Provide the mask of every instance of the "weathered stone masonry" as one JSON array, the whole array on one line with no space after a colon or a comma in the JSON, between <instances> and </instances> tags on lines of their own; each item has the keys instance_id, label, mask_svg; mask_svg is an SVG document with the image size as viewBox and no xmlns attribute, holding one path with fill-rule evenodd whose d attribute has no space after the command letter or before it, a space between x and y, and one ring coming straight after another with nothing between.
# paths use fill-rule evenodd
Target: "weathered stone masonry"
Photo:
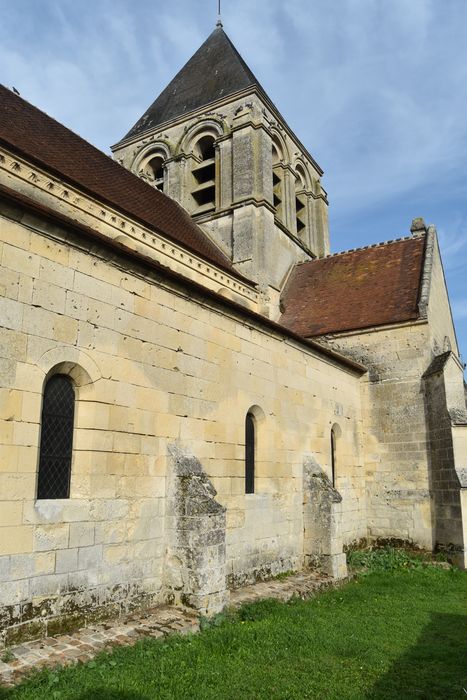
<instances>
[{"instance_id":1,"label":"weathered stone masonry","mask_svg":"<svg viewBox=\"0 0 467 700\"><path fill-rule=\"evenodd\" d=\"M228 603L233 588L311 566L339 578L346 574L345 548L364 541L397 538L426 549L443 548L465 567L466 521L467 426L463 374L434 227L414 219L410 237L330 256L326 193L321 184L322 170L288 126L219 26L125 138L114 149L118 163L0 85L0 645L139 607L171 602L211 615ZM66 470L60 497L39 498L37 485L46 449L41 445L45 386L67 386L69 416L74 415L73 430L56 431L66 446L48 467Z\"/></svg>"},{"instance_id":2,"label":"weathered stone masonry","mask_svg":"<svg viewBox=\"0 0 467 700\"><path fill-rule=\"evenodd\" d=\"M164 577L173 562L167 551L173 519L170 509L168 445L175 440L202 462L218 493L220 514L227 507L226 572L232 581L252 580L249 571L265 574L302 566L302 454L314 451L329 465L327 425L333 423L337 396L349 396L342 417L358 430L359 376L310 350L306 353L294 342L239 318L239 311L230 316L211 302L200 305L193 296L153 278L114 254L110 265L104 247L85 248L83 238L59 226L53 226L8 205L1 220L3 281L7 283L1 302L3 325L2 424L2 578L1 594L6 627L36 629L73 612L90 615L98 609L126 610L129 605L166 600ZM77 396L70 500L35 502L41 396L45 377L54 369L71 374ZM257 494L245 497L243 467L244 416L251 405L262 406L265 416L261 443L258 448ZM210 568L210 576L222 576L222 559L203 564L202 559L184 559L188 573L185 600L206 608L205 597L218 592L215 607L225 594L220 588L209 590L195 571L195 563ZM358 470L359 459L352 445L341 463ZM216 544L218 555L222 556L222 544ZM359 537L364 520L354 533Z\"/></svg>"}]
</instances>

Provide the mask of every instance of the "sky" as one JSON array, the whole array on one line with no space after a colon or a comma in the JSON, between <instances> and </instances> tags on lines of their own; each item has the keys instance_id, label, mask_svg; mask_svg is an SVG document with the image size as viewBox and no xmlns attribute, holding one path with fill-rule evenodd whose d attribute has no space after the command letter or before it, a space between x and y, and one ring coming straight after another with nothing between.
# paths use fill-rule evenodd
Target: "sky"
<instances>
[{"instance_id":1,"label":"sky","mask_svg":"<svg viewBox=\"0 0 467 700\"><path fill-rule=\"evenodd\" d=\"M420 216L437 227L461 352L467 362L467 0L221 0L224 29L293 130L324 170L323 184L328 193L332 252L344 250L409 235L411 220ZM215 27L218 0L19 0L0 0L0 83L18 88L22 96L109 154L109 147L121 139Z\"/></svg>"}]
</instances>

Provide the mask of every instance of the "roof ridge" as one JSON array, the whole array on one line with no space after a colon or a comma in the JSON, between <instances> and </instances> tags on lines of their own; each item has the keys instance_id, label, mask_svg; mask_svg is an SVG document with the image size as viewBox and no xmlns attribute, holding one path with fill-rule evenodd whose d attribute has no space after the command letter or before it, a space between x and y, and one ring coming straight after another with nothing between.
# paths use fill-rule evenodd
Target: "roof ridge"
<instances>
[{"instance_id":1,"label":"roof ridge","mask_svg":"<svg viewBox=\"0 0 467 700\"><path fill-rule=\"evenodd\" d=\"M180 244L214 264L219 265L233 274L240 276L234 269L230 260L211 238L196 224L186 210L172 198L153 187L124 167L111 156L24 98L0 83L0 111L5 118L0 120L0 142L31 162L115 208L120 212L158 231L164 236ZM73 156L79 155L78 164L70 159L70 151Z\"/></svg>"},{"instance_id":2,"label":"roof ridge","mask_svg":"<svg viewBox=\"0 0 467 700\"><path fill-rule=\"evenodd\" d=\"M425 232L413 234L368 245L337 252L326 255L320 258L316 258L312 260L306 260L299 263L296 265L299 266L305 264L315 263L327 259L345 255L361 251L385 246L405 241L423 238L427 235Z\"/></svg>"},{"instance_id":3,"label":"roof ridge","mask_svg":"<svg viewBox=\"0 0 467 700\"><path fill-rule=\"evenodd\" d=\"M237 56L245 71L249 76L252 80L252 84L256 84L261 87L260 83L256 76L246 62L234 44L225 30L224 30L222 26L216 30L222 32L229 43L235 54Z\"/></svg>"},{"instance_id":4,"label":"roof ridge","mask_svg":"<svg viewBox=\"0 0 467 700\"><path fill-rule=\"evenodd\" d=\"M188 59L152 102L139 119L116 145L136 136L141 136L146 132L207 105L229 96L240 90L256 86L264 93L264 89L257 78L222 27L216 26L206 39Z\"/></svg>"}]
</instances>

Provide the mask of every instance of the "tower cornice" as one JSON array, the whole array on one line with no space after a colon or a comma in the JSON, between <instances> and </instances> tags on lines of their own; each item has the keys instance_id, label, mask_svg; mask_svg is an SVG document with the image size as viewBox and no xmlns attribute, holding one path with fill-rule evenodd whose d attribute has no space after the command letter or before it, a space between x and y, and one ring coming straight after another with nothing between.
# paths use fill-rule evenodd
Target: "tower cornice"
<instances>
[{"instance_id":1,"label":"tower cornice","mask_svg":"<svg viewBox=\"0 0 467 700\"><path fill-rule=\"evenodd\" d=\"M253 85L217 100L158 125L146 131L121 140L111 147L112 152L116 152L122 148L138 143L144 142L156 136L158 136L167 129L187 122L200 116L208 116L213 110L217 110L238 100L244 98L254 95L260 99L265 105L284 130L296 145L298 149L310 162L317 171L320 177L324 174L323 170L292 130L286 123L283 117L275 105L268 97L262 88L256 85Z\"/></svg>"}]
</instances>

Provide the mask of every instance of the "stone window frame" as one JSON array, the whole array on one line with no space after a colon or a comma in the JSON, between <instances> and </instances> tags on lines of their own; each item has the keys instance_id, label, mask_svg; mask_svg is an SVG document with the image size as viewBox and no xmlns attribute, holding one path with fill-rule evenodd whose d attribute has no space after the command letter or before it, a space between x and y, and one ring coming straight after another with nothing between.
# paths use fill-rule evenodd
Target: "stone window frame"
<instances>
[{"instance_id":1,"label":"stone window frame","mask_svg":"<svg viewBox=\"0 0 467 700\"><path fill-rule=\"evenodd\" d=\"M177 148L177 154L190 158L191 164L187 173L187 189L190 194L190 212L194 215L201 215L217 211L219 207L219 195L220 171L221 167L219 155L218 142L225 134L226 130L224 124L219 120L211 118L195 123L185 134ZM198 182L196 173L203 170L203 159L197 151L197 147L200 141L207 138L212 139L214 150L214 157L211 162L206 162L207 167L213 164L212 177L214 196L210 203L202 204L196 201L195 191L201 192L204 185L209 185L209 183Z\"/></svg>"},{"instance_id":2,"label":"stone window frame","mask_svg":"<svg viewBox=\"0 0 467 700\"><path fill-rule=\"evenodd\" d=\"M67 498L38 498L38 484L40 456L42 417L42 407L45 388L50 379L56 375L64 375L68 376L73 385L75 395L74 418L72 445L75 445L80 423L80 401L93 401L95 397L95 385L102 376L99 368L92 358L82 351L75 348L64 346L59 346L45 352L37 362L37 380L32 382L31 391L35 391L42 396L40 413L38 417L39 433L36 461L36 476L34 494L34 501L37 505L51 503L59 504L64 503L74 498L79 498L79 494L75 494L73 488L73 480L75 449L72 450L70 470L70 484Z\"/></svg>"},{"instance_id":3,"label":"stone window frame","mask_svg":"<svg viewBox=\"0 0 467 700\"><path fill-rule=\"evenodd\" d=\"M74 382L68 374L53 371L46 379L43 389L40 422L39 447L39 457L36 482L36 501L70 499L70 488L73 453L76 407L76 390ZM44 427L51 418L49 412L45 410L47 396L52 388L52 383L58 378L63 379L68 386L66 390L69 394L65 401L71 402L67 407L71 424L65 445L61 447L60 462L60 468L61 476L56 478L62 481L60 495L54 495L56 491L51 483L51 479L44 478L48 470L47 465L48 461L47 448L44 442Z\"/></svg>"},{"instance_id":4,"label":"stone window frame","mask_svg":"<svg viewBox=\"0 0 467 700\"><path fill-rule=\"evenodd\" d=\"M255 494L255 473L256 451L256 423L254 415L249 410L245 417L245 494Z\"/></svg>"},{"instance_id":5,"label":"stone window frame","mask_svg":"<svg viewBox=\"0 0 467 700\"><path fill-rule=\"evenodd\" d=\"M273 181L272 185L273 189L273 202L274 214L277 219L282 222L284 219L284 209L286 205L284 200L285 196L284 179L283 164L284 166L284 152L279 140L273 137L271 141L272 161L272 177Z\"/></svg>"},{"instance_id":6,"label":"stone window frame","mask_svg":"<svg viewBox=\"0 0 467 700\"><path fill-rule=\"evenodd\" d=\"M312 191L312 177L306 164L301 158L294 163L293 170L295 176L294 197L294 208L296 223L296 228L297 236L308 243L309 233L309 197ZM299 201L301 205L301 210L299 211L297 204Z\"/></svg>"},{"instance_id":7,"label":"stone window frame","mask_svg":"<svg viewBox=\"0 0 467 700\"><path fill-rule=\"evenodd\" d=\"M244 445L245 449L244 462L245 496L254 496L258 494L257 481L259 473L261 473L261 466L264 461L262 452L264 448L264 432L265 414L262 408L256 404L252 404L244 414L244 422L245 438ZM248 417L251 417L254 429L253 434L254 443L253 448L253 489L250 491L247 490L248 483L247 444L247 423Z\"/></svg>"},{"instance_id":8,"label":"stone window frame","mask_svg":"<svg viewBox=\"0 0 467 700\"><path fill-rule=\"evenodd\" d=\"M271 128L271 135L273 194L273 201L274 215L278 222L287 225L291 205L290 198L290 187L288 183L289 175L288 173L291 169L291 161L290 152L284 135L276 128Z\"/></svg>"},{"instance_id":9,"label":"stone window frame","mask_svg":"<svg viewBox=\"0 0 467 700\"><path fill-rule=\"evenodd\" d=\"M182 171L182 190L188 195L183 197L183 206L189 211L192 216L202 216L206 213L211 214L220 208L220 188L222 164L220 150L218 144L228 134L229 130L226 121L214 115L196 120L186 129L174 149L174 158L178 161L186 161ZM195 201L192 195L194 189L197 184L192 170L202 162L195 152L196 144L206 136L212 137L214 141L215 156L214 163L214 178L215 194L214 207L209 208L209 212L200 211L200 207L196 205Z\"/></svg>"},{"instance_id":10,"label":"stone window frame","mask_svg":"<svg viewBox=\"0 0 467 700\"><path fill-rule=\"evenodd\" d=\"M167 170L166 163L171 157L171 151L169 145L162 141L158 141L148 145L140 151L134 160L131 170L139 177L161 191L167 193L168 184L167 179ZM163 172L162 178L157 179L148 170L151 162L156 159L161 159Z\"/></svg>"},{"instance_id":11,"label":"stone window frame","mask_svg":"<svg viewBox=\"0 0 467 700\"><path fill-rule=\"evenodd\" d=\"M213 133L202 132L192 141L191 150L193 157L191 168L190 192L194 209L193 214L204 214L216 211L217 207L218 191L217 161L216 146L217 139ZM203 151L204 149L199 145L203 142L209 142L212 149L213 155L207 158Z\"/></svg>"}]
</instances>

